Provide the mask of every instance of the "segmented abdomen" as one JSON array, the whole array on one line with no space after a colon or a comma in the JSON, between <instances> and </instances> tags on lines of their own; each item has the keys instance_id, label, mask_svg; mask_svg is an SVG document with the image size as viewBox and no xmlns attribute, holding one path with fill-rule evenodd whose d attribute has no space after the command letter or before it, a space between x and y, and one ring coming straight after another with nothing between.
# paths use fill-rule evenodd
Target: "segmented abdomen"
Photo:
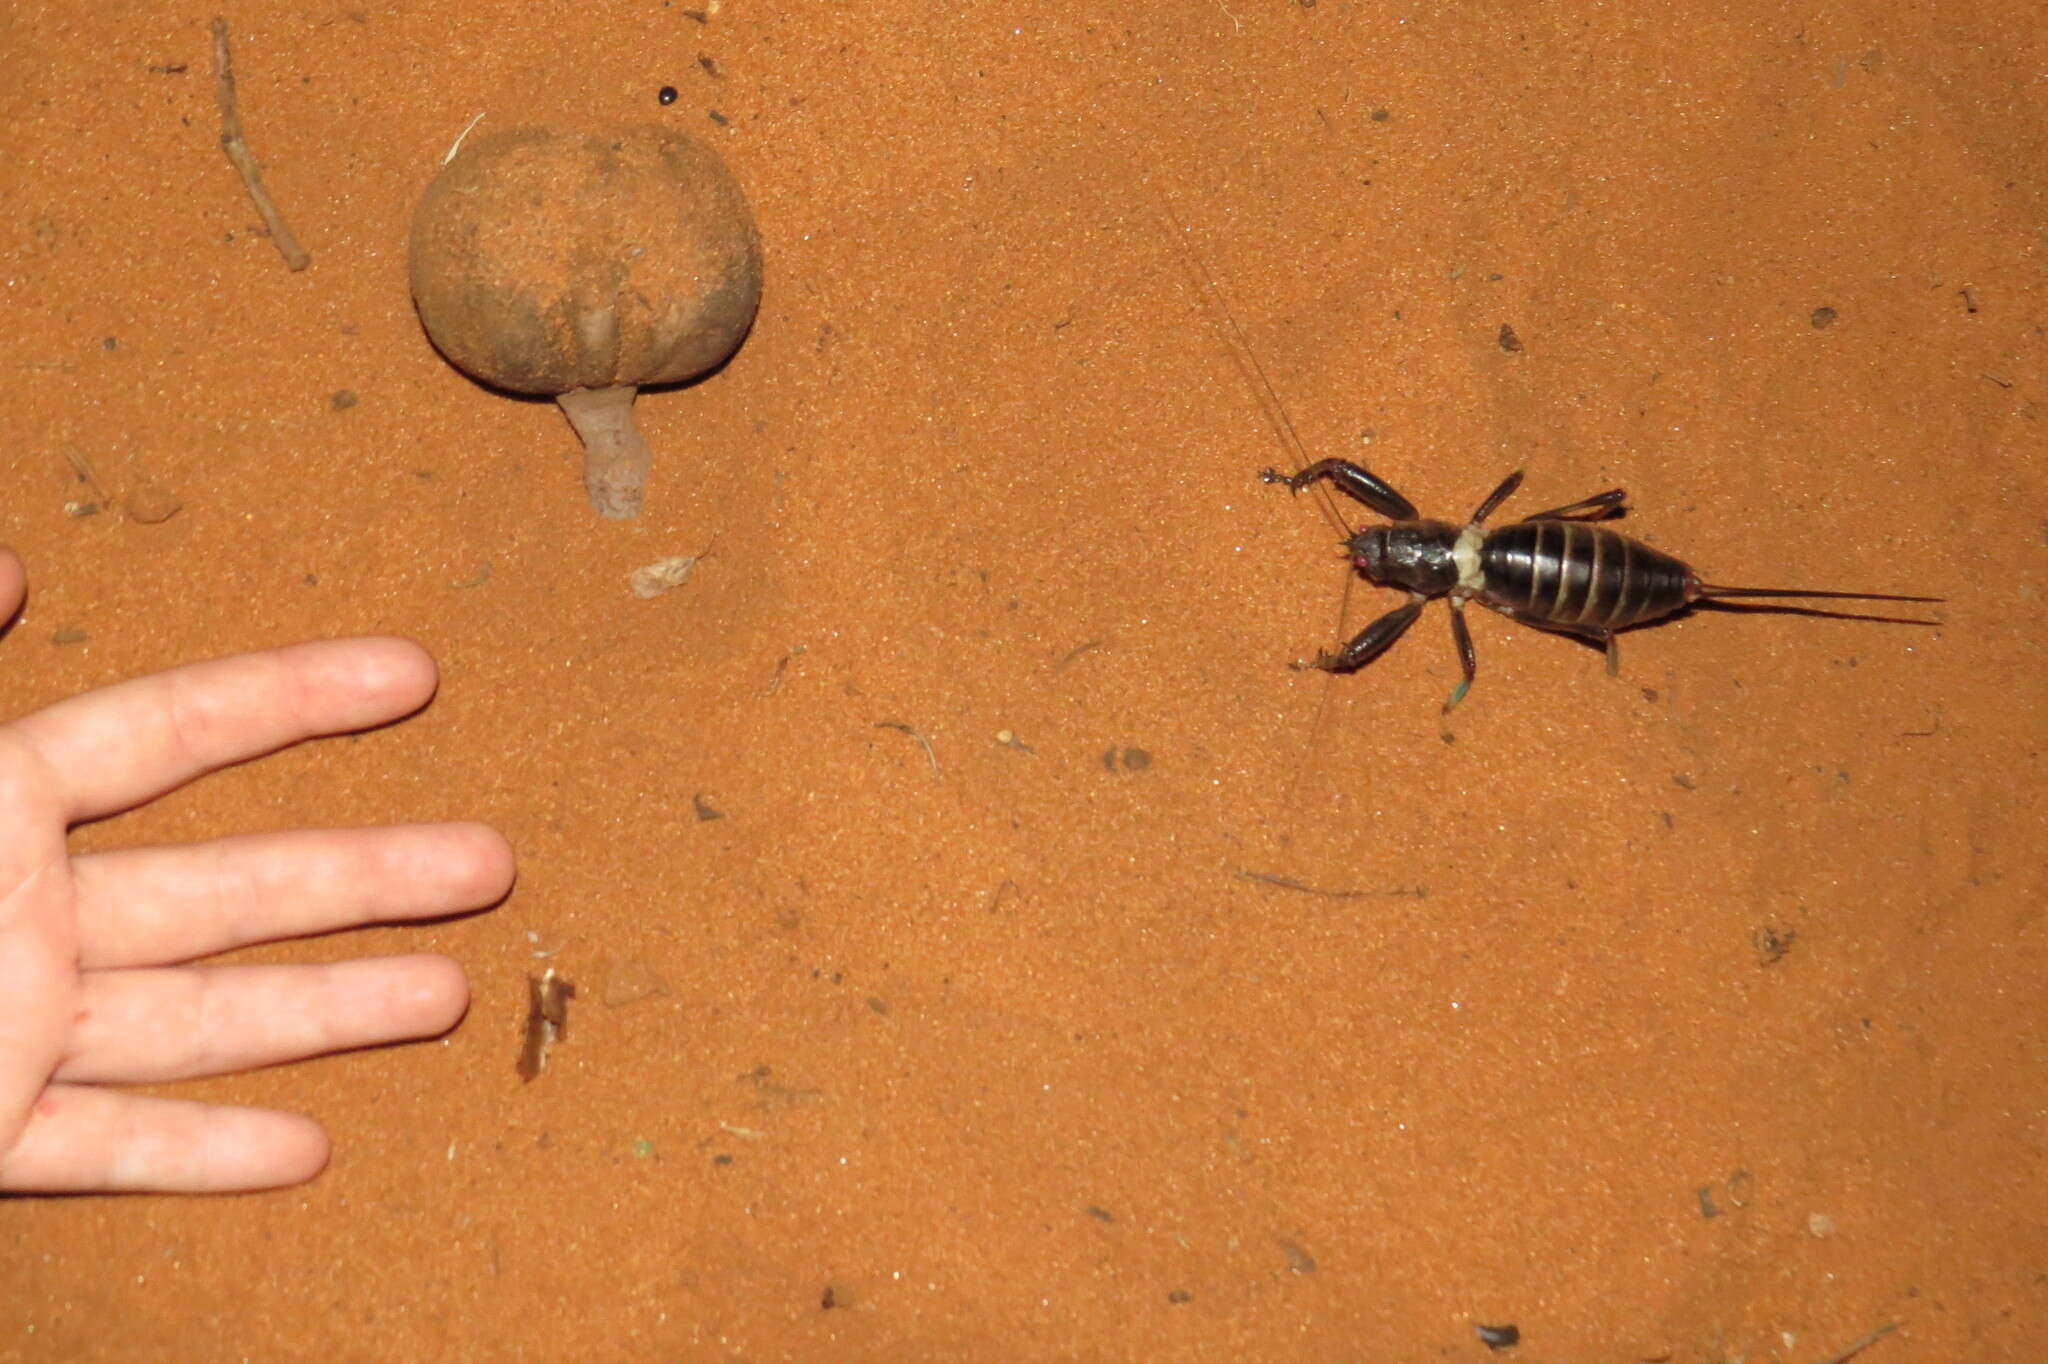
<instances>
[{"instance_id":1,"label":"segmented abdomen","mask_svg":"<svg viewBox=\"0 0 2048 1364\"><path fill-rule=\"evenodd\" d=\"M1612 530L1575 521L1547 520L1514 523L1487 534L1480 553L1484 584L1481 599L1509 609L1522 618L1568 628L1616 630L1670 614L1687 604L1692 571L1683 562Z\"/></svg>"}]
</instances>

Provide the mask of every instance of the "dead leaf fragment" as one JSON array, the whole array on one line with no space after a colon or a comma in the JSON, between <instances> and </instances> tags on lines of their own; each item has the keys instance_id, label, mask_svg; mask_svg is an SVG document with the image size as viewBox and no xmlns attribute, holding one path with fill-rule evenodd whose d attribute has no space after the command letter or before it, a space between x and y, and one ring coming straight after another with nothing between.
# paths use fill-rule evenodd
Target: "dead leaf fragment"
<instances>
[{"instance_id":1,"label":"dead leaf fragment","mask_svg":"<svg viewBox=\"0 0 2048 1364\"><path fill-rule=\"evenodd\" d=\"M551 967L538 977L529 976L529 1004L522 1049L516 1068L522 1080L531 1081L544 1071L549 1048L557 1042L566 1040L567 1009L569 1000L577 994L575 986Z\"/></svg>"},{"instance_id":2,"label":"dead leaf fragment","mask_svg":"<svg viewBox=\"0 0 2048 1364\"><path fill-rule=\"evenodd\" d=\"M648 999L667 995L670 987L661 973L646 963L632 959L617 959L608 963L600 996L601 1002L608 1008L620 1008Z\"/></svg>"},{"instance_id":3,"label":"dead leaf fragment","mask_svg":"<svg viewBox=\"0 0 2048 1364\"><path fill-rule=\"evenodd\" d=\"M145 481L138 483L127 492L122 500L124 510L133 522L148 525L159 524L173 518L182 508L182 501L176 494L154 483Z\"/></svg>"},{"instance_id":4,"label":"dead leaf fragment","mask_svg":"<svg viewBox=\"0 0 2048 1364\"><path fill-rule=\"evenodd\" d=\"M701 556L675 556L662 559L631 572L628 576L628 583L635 595L644 599L656 597L687 582Z\"/></svg>"}]
</instances>

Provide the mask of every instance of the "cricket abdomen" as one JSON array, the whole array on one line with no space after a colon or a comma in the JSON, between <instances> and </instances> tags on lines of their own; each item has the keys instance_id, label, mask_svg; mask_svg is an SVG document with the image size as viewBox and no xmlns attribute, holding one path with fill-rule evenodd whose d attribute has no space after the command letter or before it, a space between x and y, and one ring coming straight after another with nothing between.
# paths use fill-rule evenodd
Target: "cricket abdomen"
<instances>
[{"instance_id":1,"label":"cricket abdomen","mask_svg":"<svg viewBox=\"0 0 2048 1364\"><path fill-rule=\"evenodd\" d=\"M1545 520L1514 523L1487 534L1480 551L1483 587L1476 595L1483 601L1531 622L1584 631L1615 631L1662 617L1681 609L1698 595L1698 578L1684 562L1615 531L1575 520Z\"/></svg>"}]
</instances>

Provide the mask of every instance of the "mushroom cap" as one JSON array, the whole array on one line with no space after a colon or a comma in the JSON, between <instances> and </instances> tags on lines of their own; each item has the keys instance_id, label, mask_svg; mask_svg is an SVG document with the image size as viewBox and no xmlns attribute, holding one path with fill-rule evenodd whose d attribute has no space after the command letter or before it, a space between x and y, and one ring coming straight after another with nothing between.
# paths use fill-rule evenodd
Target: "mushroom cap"
<instances>
[{"instance_id":1,"label":"mushroom cap","mask_svg":"<svg viewBox=\"0 0 2048 1364\"><path fill-rule=\"evenodd\" d=\"M451 362L480 381L518 392L555 395L574 389L675 383L722 364L739 345L754 318L761 289L760 239L741 188L714 152L688 135L651 125L584 133L530 126L469 142L429 185L413 217L409 279L419 314L432 342Z\"/></svg>"}]
</instances>

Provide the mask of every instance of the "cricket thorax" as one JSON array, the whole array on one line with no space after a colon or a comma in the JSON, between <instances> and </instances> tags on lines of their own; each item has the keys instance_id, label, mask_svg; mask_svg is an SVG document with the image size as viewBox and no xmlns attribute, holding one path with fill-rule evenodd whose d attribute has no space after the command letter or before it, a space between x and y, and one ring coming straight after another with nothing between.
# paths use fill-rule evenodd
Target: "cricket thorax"
<instances>
[{"instance_id":1,"label":"cricket thorax","mask_svg":"<svg viewBox=\"0 0 2048 1364\"><path fill-rule=\"evenodd\" d=\"M1457 572L1457 587L1463 593L1475 595L1483 592L1485 588L1482 554L1486 533L1482 527L1472 523L1460 530L1452 547L1452 554Z\"/></svg>"}]
</instances>

